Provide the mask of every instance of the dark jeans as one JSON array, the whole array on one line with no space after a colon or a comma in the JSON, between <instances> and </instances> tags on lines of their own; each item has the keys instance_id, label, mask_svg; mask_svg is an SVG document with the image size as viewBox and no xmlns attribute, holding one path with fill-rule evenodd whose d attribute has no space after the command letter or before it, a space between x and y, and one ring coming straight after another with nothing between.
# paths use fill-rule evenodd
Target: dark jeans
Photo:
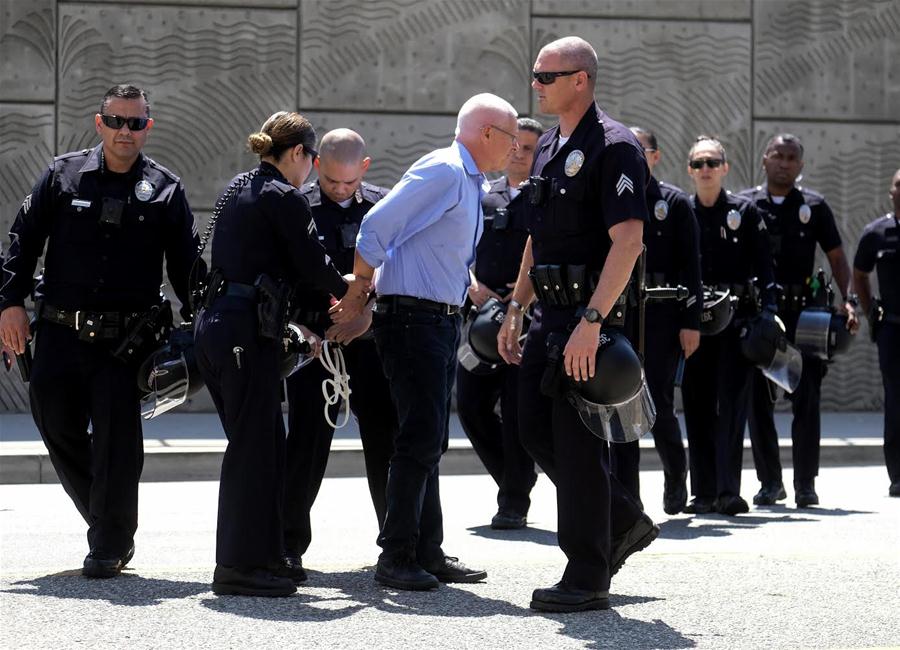
<instances>
[{"instance_id":1,"label":"dark jeans","mask_svg":"<svg viewBox=\"0 0 900 650\"><path fill-rule=\"evenodd\" d=\"M492 373L483 375L474 374L459 366L457 370L457 406L460 422L480 459L499 487L497 501L499 509L523 516L527 515L530 505L530 492L537 479L533 460L522 445L519 437L518 414L518 368L514 366L502 366ZM494 411L499 400L500 406L500 416Z\"/></svg>"},{"instance_id":2,"label":"dark jeans","mask_svg":"<svg viewBox=\"0 0 900 650\"><path fill-rule=\"evenodd\" d=\"M900 324L884 323L878 333L877 342L880 368L882 373L884 389L884 452L888 473L892 483L900 480Z\"/></svg>"},{"instance_id":3,"label":"dark jeans","mask_svg":"<svg viewBox=\"0 0 900 650\"><path fill-rule=\"evenodd\" d=\"M460 315L443 315L423 310L401 309L392 313L374 315L373 322L376 343L398 415L399 426L387 482L387 512L378 542L382 549L381 559L415 558L424 566L432 565L444 557L441 547L443 539L442 517L439 489L439 461L448 444L450 399L456 371L456 351L459 343Z\"/></svg>"},{"instance_id":4,"label":"dark jeans","mask_svg":"<svg viewBox=\"0 0 900 650\"><path fill-rule=\"evenodd\" d=\"M223 297L201 313L196 328L196 354L199 367L220 417L228 442L224 455L220 479L216 547L217 564L243 569L277 567L283 555L283 522L282 518L285 433L280 401L279 352L275 341L261 340L257 334L255 305L238 298ZM239 367L234 349L241 348Z\"/></svg>"},{"instance_id":5,"label":"dark jeans","mask_svg":"<svg viewBox=\"0 0 900 650\"><path fill-rule=\"evenodd\" d=\"M573 587L591 590L609 589L609 568L611 538L626 532L641 516L641 511L627 491L614 476L610 476L608 465L609 445L584 426L577 412L564 397L546 397L540 390L541 379L547 365L547 337L550 332L565 330L574 320L574 309L543 308L539 305L527 337L519 373L519 419L522 444L557 487L558 543L569 560L562 579Z\"/></svg>"},{"instance_id":6,"label":"dark jeans","mask_svg":"<svg viewBox=\"0 0 900 650\"><path fill-rule=\"evenodd\" d=\"M109 344L81 342L75 330L59 324L43 321L38 325L29 391L32 414L62 485L89 526L87 536L89 548L102 557L121 556L131 547L138 520L138 486L143 464L143 445L135 364L125 364L111 355Z\"/></svg>"},{"instance_id":7,"label":"dark jeans","mask_svg":"<svg viewBox=\"0 0 900 650\"><path fill-rule=\"evenodd\" d=\"M287 379L287 395L289 407L285 484L285 551L301 556L307 551L312 539L310 512L324 477L334 430L324 418L325 399L322 390L322 382L330 376L317 359ZM373 340L357 340L343 348L351 388L350 407L358 421L365 461L368 484L379 528L384 521L386 510L385 492L394 439L398 429L396 412L392 402L389 387ZM336 421L339 411L343 407L342 402L332 406L330 410L331 421Z\"/></svg>"}]
</instances>

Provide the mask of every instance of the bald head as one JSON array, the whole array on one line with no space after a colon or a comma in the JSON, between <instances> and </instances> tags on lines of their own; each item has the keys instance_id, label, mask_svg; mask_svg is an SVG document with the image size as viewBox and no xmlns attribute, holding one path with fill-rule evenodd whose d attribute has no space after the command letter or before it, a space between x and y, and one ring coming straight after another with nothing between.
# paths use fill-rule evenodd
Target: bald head
<instances>
[{"instance_id":1,"label":"bald head","mask_svg":"<svg viewBox=\"0 0 900 650\"><path fill-rule=\"evenodd\" d=\"M589 85L592 89L596 82L598 63L598 57L593 47L581 37L569 36L553 41L542 48L540 54L553 54L564 64L566 69L585 71L589 79Z\"/></svg>"},{"instance_id":2,"label":"bald head","mask_svg":"<svg viewBox=\"0 0 900 650\"><path fill-rule=\"evenodd\" d=\"M361 136L353 130L345 128L340 128L329 131L321 138L319 156L328 161L343 165L354 164L358 163L364 159L366 151L365 142Z\"/></svg>"},{"instance_id":3,"label":"bald head","mask_svg":"<svg viewBox=\"0 0 900 650\"><path fill-rule=\"evenodd\" d=\"M514 123L517 117L517 112L509 102L495 95L488 93L482 93L472 97L463 104L458 114L456 133L457 139L461 136L465 138L476 136L482 127L493 123L501 124L512 119Z\"/></svg>"},{"instance_id":4,"label":"bald head","mask_svg":"<svg viewBox=\"0 0 900 650\"><path fill-rule=\"evenodd\" d=\"M512 152L517 146L517 112L508 101L487 92L470 97L459 110L456 131L456 140L465 146L481 172L504 170Z\"/></svg>"}]
</instances>

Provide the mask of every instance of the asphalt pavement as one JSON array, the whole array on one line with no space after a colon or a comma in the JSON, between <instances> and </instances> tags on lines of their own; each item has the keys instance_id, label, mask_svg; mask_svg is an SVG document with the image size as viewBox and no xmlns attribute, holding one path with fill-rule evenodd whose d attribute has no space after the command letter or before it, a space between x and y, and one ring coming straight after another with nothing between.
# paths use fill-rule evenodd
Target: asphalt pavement
<instances>
[{"instance_id":1,"label":"asphalt pavement","mask_svg":"<svg viewBox=\"0 0 900 650\"><path fill-rule=\"evenodd\" d=\"M108 581L89 581L78 574L86 548L84 524L59 485L0 485L0 648L307 648L867 648L900 646L900 499L887 497L888 482L884 466L823 468L817 484L823 506L800 511L790 505L755 509L741 517L664 515L661 508L662 474L653 470L642 472L642 492L648 513L662 525L661 537L646 550L632 557L613 580L610 611L575 614L543 614L528 609L532 589L557 582L565 562L556 544L555 490L543 474L535 487L528 529L501 533L486 526L496 507L492 479L483 475L443 476L441 483L445 520L445 551L489 572L486 583L442 587L435 592L413 593L381 588L372 581L372 565L377 557L376 524L364 478L326 478L313 512L314 540L304 559L311 578L294 596L281 599L218 597L209 591L214 561L217 487L216 482L160 482L141 485L141 525L136 539L137 553L123 576ZM748 499L757 486L751 471L743 472L743 491Z\"/></svg>"}]
</instances>

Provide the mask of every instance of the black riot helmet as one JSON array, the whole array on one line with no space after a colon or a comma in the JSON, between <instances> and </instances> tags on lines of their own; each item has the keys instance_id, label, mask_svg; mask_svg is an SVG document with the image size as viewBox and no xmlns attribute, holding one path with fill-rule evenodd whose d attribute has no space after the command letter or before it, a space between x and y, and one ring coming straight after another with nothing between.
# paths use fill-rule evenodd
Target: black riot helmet
<instances>
[{"instance_id":1,"label":"black riot helmet","mask_svg":"<svg viewBox=\"0 0 900 650\"><path fill-rule=\"evenodd\" d=\"M836 356L846 351L849 347L852 340L852 335L847 329L847 315L835 312L832 308L809 308L802 311L798 319L794 340L798 348L804 353L818 358L824 361L831 361Z\"/></svg>"},{"instance_id":2,"label":"black riot helmet","mask_svg":"<svg viewBox=\"0 0 900 650\"><path fill-rule=\"evenodd\" d=\"M747 323L740 332L740 342L742 354L752 363L760 369L766 377L783 388L786 392L793 392L799 383L802 370L802 357L799 350L789 343L783 322L771 311L765 310Z\"/></svg>"},{"instance_id":3,"label":"black riot helmet","mask_svg":"<svg viewBox=\"0 0 900 650\"><path fill-rule=\"evenodd\" d=\"M311 343L306 339L303 333L295 323L289 322L281 342L281 348L279 352L279 370L281 379L285 379L313 360Z\"/></svg>"},{"instance_id":4,"label":"black riot helmet","mask_svg":"<svg viewBox=\"0 0 900 650\"><path fill-rule=\"evenodd\" d=\"M652 429L656 415L655 406L649 392L640 359L631 344L622 332L614 327L601 331L595 363L595 375L584 382L569 379L571 389L568 393L568 400L577 411L586 427L598 437L611 442L633 442Z\"/></svg>"},{"instance_id":5,"label":"black riot helmet","mask_svg":"<svg viewBox=\"0 0 900 650\"><path fill-rule=\"evenodd\" d=\"M172 331L166 343L156 350L140 365L137 376L137 382L144 404L141 414L148 420L164 413L185 402L187 398L197 392L205 385L197 366L192 326L189 322Z\"/></svg>"},{"instance_id":6,"label":"black riot helmet","mask_svg":"<svg viewBox=\"0 0 900 650\"><path fill-rule=\"evenodd\" d=\"M721 333L731 323L735 310L735 300L729 290L720 290L710 287L703 287L703 306L700 321L700 331L702 335L711 336Z\"/></svg>"},{"instance_id":7,"label":"black riot helmet","mask_svg":"<svg viewBox=\"0 0 900 650\"><path fill-rule=\"evenodd\" d=\"M479 309L473 305L461 336L462 344L457 352L458 361L465 369L474 374L489 374L495 371L504 363L497 349L497 336L505 319L508 308L508 303L500 301L495 298L489 298ZM521 336L523 339L528 327L530 316L526 310Z\"/></svg>"}]
</instances>

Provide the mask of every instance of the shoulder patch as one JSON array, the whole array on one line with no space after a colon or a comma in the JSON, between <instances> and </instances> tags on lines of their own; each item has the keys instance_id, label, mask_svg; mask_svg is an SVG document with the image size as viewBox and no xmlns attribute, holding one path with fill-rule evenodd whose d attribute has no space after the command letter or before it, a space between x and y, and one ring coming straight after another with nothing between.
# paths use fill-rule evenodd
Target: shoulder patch
<instances>
[{"instance_id":1,"label":"shoulder patch","mask_svg":"<svg viewBox=\"0 0 900 650\"><path fill-rule=\"evenodd\" d=\"M616 183L616 188L617 196L621 196L623 192L628 191L634 195L634 187L633 182L626 174L622 173Z\"/></svg>"}]
</instances>

